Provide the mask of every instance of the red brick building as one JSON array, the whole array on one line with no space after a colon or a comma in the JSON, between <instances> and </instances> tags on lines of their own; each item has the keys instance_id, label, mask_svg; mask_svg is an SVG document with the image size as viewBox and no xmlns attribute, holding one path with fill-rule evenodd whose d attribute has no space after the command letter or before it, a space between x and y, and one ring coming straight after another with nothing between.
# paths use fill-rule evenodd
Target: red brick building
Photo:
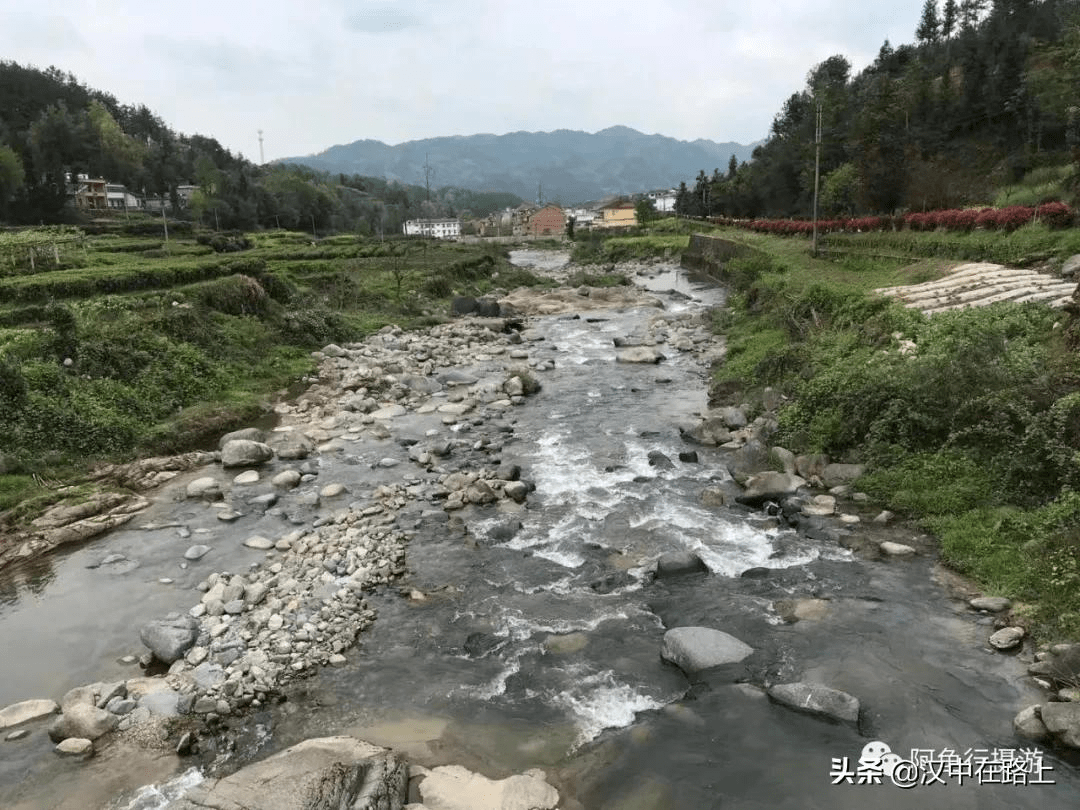
<instances>
[{"instance_id":1,"label":"red brick building","mask_svg":"<svg viewBox=\"0 0 1080 810\"><path fill-rule=\"evenodd\" d=\"M533 236L563 236L565 231L565 216L563 211L560 207L553 205L548 205L535 212L529 220L528 233Z\"/></svg>"}]
</instances>

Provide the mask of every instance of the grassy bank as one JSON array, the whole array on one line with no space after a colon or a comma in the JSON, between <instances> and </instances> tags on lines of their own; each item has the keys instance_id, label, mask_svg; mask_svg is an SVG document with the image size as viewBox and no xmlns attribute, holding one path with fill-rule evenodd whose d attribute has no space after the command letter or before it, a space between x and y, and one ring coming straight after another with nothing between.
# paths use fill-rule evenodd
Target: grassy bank
<instances>
[{"instance_id":1,"label":"grassy bank","mask_svg":"<svg viewBox=\"0 0 1080 810\"><path fill-rule=\"evenodd\" d=\"M571 258L575 263L584 265L597 264L612 264L659 257L676 257L688 247L690 233L702 231L703 223L671 217L652 221L648 226L621 229L615 236L601 228L579 230L574 240Z\"/></svg>"},{"instance_id":2,"label":"grassy bank","mask_svg":"<svg viewBox=\"0 0 1080 810\"><path fill-rule=\"evenodd\" d=\"M382 241L347 235L313 241L309 235L279 231L244 235L172 234L167 244L119 224L104 232L86 234L63 251L46 250L35 262L16 244L0 270L0 510L30 511L54 489L48 482L75 478L95 462L191 449L264 412L277 392L315 369L310 352L328 343L353 340L393 322L408 327L433 323L448 311L450 297L542 282L508 263L501 247L395 239ZM28 236L15 234L11 244Z\"/></svg>"},{"instance_id":3,"label":"grassy bank","mask_svg":"<svg viewBox=\"0 0 1080 810\"><path fill-rule=\"evenodd\" d=\"M935 259L916 262L851 255L831 260L810 258L805 240L730 232L724 235L759 249L751 256L731 260L724 270L732 289L731 305L715 325L729 336L729 360L715 373L714 399L742 400L769 384L790 398L782 409L777 443L797 452L826 452L834 459L867 462L872 472L858 484L893 509L916 519L940 539L942 558L991 593L1009 596L1020 604L1015 611L1041 636L1048 639L1080 636L1080 377L1076 330L1066 314L1037 305L1002 304L927 317L871 293L875 287L931 280L942 274L949 258L970 259L964 237L940 246ZM848 237L852 247L873 247Z\"/></svg>"}]
</instances>

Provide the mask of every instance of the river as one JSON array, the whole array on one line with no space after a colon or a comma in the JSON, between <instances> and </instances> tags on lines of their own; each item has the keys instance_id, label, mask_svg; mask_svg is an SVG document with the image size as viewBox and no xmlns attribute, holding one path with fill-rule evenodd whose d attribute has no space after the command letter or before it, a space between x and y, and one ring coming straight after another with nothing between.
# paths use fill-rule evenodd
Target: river
<instances>
[{"instance_id":1,"label":"river","mask_svg":"<svg viewBox=\"0 0 1080 810\"><path fill-rule=\"evenodd\" d=\"M431 521L416 504L399 518L411 531L406 578L368 598L379 619L360 636L347 664L288 687L286 702L245 715L231 725L235 749L210 749L193 764L233 767L313 736L351 734L398 749L423 765L457 763L496 778L539 766L573 809L632 810L651 808L1072 808L1080 806L1080 784L1075 765L1041 750L1045 785L999 785L954 775L941 786L833 784L844 757L856 764L863 746L876 739L905 754L912 749L963 753L1034 748L1013 735L1011 721L1018 709L1041 700L1020 659L989 650L987 621L953 597L933 556L869 562L832 543L807 540L758 511L702 505L701 490L727 478L721 449L687 446L677 429L706 408L707 368L694 353L669 351L660 365L615 363L613 339L642 333L656 307L532 317L524 346L531 362L554 361L538 393L501 415L453 427L536 485L523 510L483 508L461 520ZM74 685L140 674L123 656L139 653L138 628L146 618L193 605L192 588L211 570L240 570L260 557L238 540L280 526L280 516L253 514L225 527L203 505L164 496L131 524L83 546L4 573L0 582L0 705L35 697L58 697ZM160 787L132 797L139 784L166 784L193 763L170 755L108 749L85 764L57 759L41 726L29 738L0 744L0 806L16 808L158 807ZM745 662L713 670L694 682L658 656L665 629L693 624L724 630L756 649ZM863 706L858 726L827 722L772 703L758 686L799 680L823 683L857 696ZM660 295L667 315L693 314L723 303L722 289L691 280L675 265L656 265L635 280ZM376 484L370 465L323 455L318 476L361 491ZM650 572L660 553L685 549L697 552L709 572L655 581ZM814 600L815 616L788 624L776 611L777 600ZM566 255L516 250L513 261L557 272ZM184 547L212 537L217 559L178 567ZM902 539L904 529L871 526L869 505L857 530ZM395 446L389 439L357 450L358 457L377 457ZM480 378L502 370L497 357L467 369ZM649 464L656 450L673 461L669 468ZM421 436L431 425L418 421L401 428ZM125 559L89 569L112 553ZM697 462L678 459L689 448L697 451ZM428 477L409 471L419 486Z\"/></svg>"}]
</instances>

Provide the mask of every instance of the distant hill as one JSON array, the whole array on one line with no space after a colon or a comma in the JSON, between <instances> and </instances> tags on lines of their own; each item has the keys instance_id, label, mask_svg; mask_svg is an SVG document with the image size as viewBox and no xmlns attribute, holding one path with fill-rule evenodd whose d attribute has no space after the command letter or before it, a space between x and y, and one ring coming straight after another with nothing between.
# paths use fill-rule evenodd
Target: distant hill
<instances>
[{"instance_id":1,"label":"distant hill","mask_svg":"<svg viewBox=\"0 0 1080 810\"><path fill-rule=\"evenodd\" d=\"M369 139L332 147L313 156L285 158L279 162L298 164L329 172L383 177L405 183L423 183L425 161L433 168L432 187L451 185L475 190L510 192L528 200L535 200L541 183L544 200L571 204L612 195L676 186L679 182L691 179L703 170L710 174L716 167L725 172L732 153L740 161L748 160L755 144L721 143L700 139L690 142L659 135L647 135L625 126L614 126L593 134L565 129L551 132L515 132L502 135L484 134L423 139L392 146Z\"/></svg>"}]
</instances>

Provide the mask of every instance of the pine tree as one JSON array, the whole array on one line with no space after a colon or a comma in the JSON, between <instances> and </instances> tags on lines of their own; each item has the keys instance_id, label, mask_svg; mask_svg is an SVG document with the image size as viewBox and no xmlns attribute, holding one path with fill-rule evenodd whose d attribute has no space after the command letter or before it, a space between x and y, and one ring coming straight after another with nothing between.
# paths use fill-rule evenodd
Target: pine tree
<instances>
[{"instance_id":1,"label":"pine tree","mask_svg":"<svg viewBox=\"0 0 1080 810\"><path fill-rule=\"evenodd\" d=\"M917 39L920 44L927 45L935 44L939 41L941 30L941 23L939 19L935 0L925 0L920 21L915 33Z\"/></svg>"},{"instance_id":2,"label":"pine tree","mask_svg":"<svg viewBox=\"0 0 1080 810\"><path fill-rule=\"evenodd\" d=\"M941 36L947 41L951 39L956 30L959 12L959 7L956 0L946 0L943 9L943 14L941 22Z\"/></svg>"}]
</instances>

